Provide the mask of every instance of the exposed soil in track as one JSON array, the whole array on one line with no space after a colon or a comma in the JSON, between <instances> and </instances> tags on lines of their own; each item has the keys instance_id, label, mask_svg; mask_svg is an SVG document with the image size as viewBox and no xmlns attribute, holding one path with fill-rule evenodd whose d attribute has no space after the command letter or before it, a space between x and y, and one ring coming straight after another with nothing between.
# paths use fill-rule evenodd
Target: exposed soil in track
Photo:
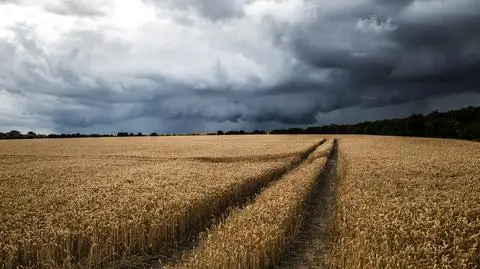
<instances>
[{"instance_id":1,"label":"exposed soil in track","mask_svg":"<svg viewBox=\"0 0 480 269\"><path fill-rule=\"evenodd\" d=\"M329 252L331 241L331 236L330 213L333 197L332 188L336 178L337 154L337 141L333 149L326 167L325 172L320 179L321 183L317 189L313 197L307 206L304 222L301 229L293 242L286 251L280 264L274 267L276 269L314 269L328 268L326 258Z\"/></svg>"}]
</instances>

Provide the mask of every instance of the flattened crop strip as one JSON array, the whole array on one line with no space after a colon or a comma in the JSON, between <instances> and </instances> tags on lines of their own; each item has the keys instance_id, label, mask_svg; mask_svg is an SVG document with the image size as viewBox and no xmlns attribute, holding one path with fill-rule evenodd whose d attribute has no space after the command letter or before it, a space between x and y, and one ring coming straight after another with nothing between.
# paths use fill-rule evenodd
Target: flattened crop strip
<instances>
[{"instance_id":1,"label":"flattened crop strip","mask_svg":"<svg viewBox=\"0 0 480 269\"><path fill-rule=\"evenodd\" d=\"M184 260L170 267L176 269L185 268L207 268L211 269L222 268L248 268L252 269L265 268L278 262L282 252L296 234L301 224L306 202L310 199L314 189L319 182L320 177L323 172L334 143L332 139L317 148L306 161L259 194L253 202L245 207L233 211L230 216L211 230L205 237L198 248L194 249Z\"/></svg>"}]
</instances>

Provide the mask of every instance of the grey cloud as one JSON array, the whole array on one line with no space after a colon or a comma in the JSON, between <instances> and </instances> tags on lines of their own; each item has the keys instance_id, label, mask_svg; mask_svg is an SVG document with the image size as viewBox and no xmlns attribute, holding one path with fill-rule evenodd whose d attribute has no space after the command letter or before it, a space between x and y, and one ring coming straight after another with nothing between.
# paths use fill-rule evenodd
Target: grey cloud
<instances>
[{"instance_id":1,"label":"grey cloud","mask_svg":"<svg viewBox=\"0 0 480 269\"><path fill-rule=\"evenodd\" d=\"M96 17L101 16L105 14L105 10L102 8L104 3L101 1L93 1L69 0L64 0L54 3L50 3L45 5L45 9L46 11L61 15L70 15L84 17Z\"/></svg>"},{"instance_id":2,"label":"grey cloud","mask_svg":"<svg viewBox=\"0 0 480 269\"><path fill-rule=\"evenodd\" d=\"M244 15L244 0L143 0L149 2L150 2L162 8L166 8L182 10L188 11L193 10L201 16L214 21L233 18L240 17Z\"/></svg>"},{"instance_id":3,"label":"grey cloud","mask_svg":"<svg viewBox=\"0 0 480 269\"><path fill-rule=\"evenodd\" d=\"M5 4L23 4L23 1L21 0L0 0L0 5Z\"/></svg>"}]
</instances>

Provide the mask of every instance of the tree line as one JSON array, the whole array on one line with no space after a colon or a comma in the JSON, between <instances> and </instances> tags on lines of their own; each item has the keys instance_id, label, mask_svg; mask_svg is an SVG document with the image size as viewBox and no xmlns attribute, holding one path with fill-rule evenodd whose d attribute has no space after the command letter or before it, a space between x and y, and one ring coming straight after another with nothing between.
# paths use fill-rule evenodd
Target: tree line
<instances>
[{"instance_id":1,"label":"tree line","mask_svg":"<svg viewBox=\"0 0 480 269\"><path fill-rule=\"evenodd\" d=\"M321 126L315 126L304 128L299 128L277 129L268 131L262 130L247 131L239 130L224 131L220 130L215 133L166 134L161 134L154 132L149 134L125 132L119 132L115 135L95 134L51 134L47 135L30 132L23 134L16 130L5 133L0 132L0 139L28 139L51 138L72 138L95 137L130 137L153 136L205 135L236 135L259 134L356 134L379 135L408 136L426 137L449 138L472 140L476 140L480 141L480 107L468 107L462 109L454 110L447 112L441 112L435 111L427 115L415 114L406 118L370 121L354 124L349 124L343 125L333 124Z\"/></svg>"},{"instance_id":2,"label":"tree line","mask_svg":"<svg viewBox=\"0 0 480 269\"><path fill-rule=\"evenodd\" d=\"M269 134L355 134L378 135L407 136L423 137L446 138L473 140L480 140L480 107L469 107L461 109L445 112L441 112L435 111L427 115L415 114L406 118L373 121L361 122L363 123L340 125L336 124L314 127L309 127L304 129L298 128L272 130Z\"/></svg>"}]
</instances>

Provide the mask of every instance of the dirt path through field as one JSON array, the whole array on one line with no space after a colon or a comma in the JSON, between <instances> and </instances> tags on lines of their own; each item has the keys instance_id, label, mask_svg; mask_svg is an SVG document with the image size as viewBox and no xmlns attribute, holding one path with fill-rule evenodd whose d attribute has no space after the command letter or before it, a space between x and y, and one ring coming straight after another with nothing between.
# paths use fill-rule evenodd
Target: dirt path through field
<instances>
[{"instance_id":1,"label":"dirt path through field","mask_svg":"<svg viewBox=\"0 0 480 269\"><path fill-rule=\"evenodd\" d=\"M321 179L323 181L320 187L317 191L316 198L311 201L307 206L307 213L305 217L304 224L295 240L286 252L284 257L280 264L273 268L278 269L316 269L327 268L326 262L326 258L328 254L331 240L330 211L333 194L331 193L332 185L336 176L337 144L335 144L334 149L328 163L324 174Z\"/></svg>"}]
</instances>

